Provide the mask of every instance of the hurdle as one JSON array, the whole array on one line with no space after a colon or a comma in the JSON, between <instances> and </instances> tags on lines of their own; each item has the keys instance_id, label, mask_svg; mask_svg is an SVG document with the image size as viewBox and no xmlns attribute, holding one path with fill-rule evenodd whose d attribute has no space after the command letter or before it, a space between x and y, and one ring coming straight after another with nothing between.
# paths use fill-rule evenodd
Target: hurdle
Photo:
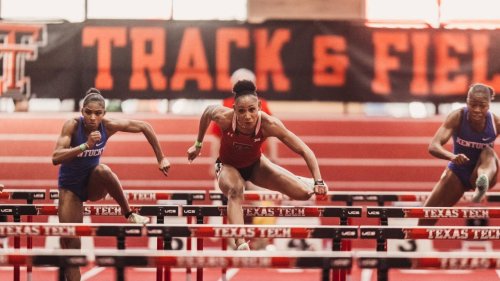
<instances>
[{"instance_id":1,"label":"hurdle","mask_svg":"<svg viewBox=\"0 0 500 281\"><path fill-rule=\"evenodd\" d=\"M352 257L351 253L332 252L328 251L308 252L264 252L260 251L246 252L238 252L216 251L192 252L166 251L158 252L116 252L104 253L96 251L95 259L97 265L105 267L114 267L116 271L116 281L125 281L123 272L125 267L155 267L160 266L184 268L188 267L205 268L219 268L223 267L246 268L315 268L322 269L327 271L331 269L344 269L352 267ZM329 280L329 276L322 275L320 280L325 281Z\"/></svg>"},{"instance_id":2,"label":"hurdle","mask_svg":"<svg viewBox=\"0 0 500 281\"><path fill-rule=\"evenodd\" d=\"M430 192L402 192L382 191L378 192L350 191L329 191L325 200L316 199L317 202L345 202L347 206L353 205L355 203L375 202L379 206L384 206L388 203L399 202L424 202L430 194ZM244 196L245 201L290 201L294 200L287 196L275 191L245 191ZM222 201L227 200L221 192L217 191L209 191L208 199L212 201ZM487 193L485 197L487 202L493 203L496 202L500 202L500 192L496 192L492 191ZM470 202L474 192L465 192L463 196L461 197L460 202Z\"/></svg>"},{"instance_id":3,"label":"hurdle","mask_svg":"<svg viewBox=\"0 0 500 281\"><path fill-rule=\"evenodd\" d=\"M27 190L23 191L12 189L4 189L0 190L0 200L25 200L27 204L33 204L35 200L44 200L46 197L46 193L44 189L39 189ZM32 269L29 264L27 267L27 280L31 281L32 277ZM14 248L19 249L21 242L19 237L14 237ZM30 235L27 239L27 248L31 250L33 241ZM20 277L20 269L17 265L14 268L14 276L18 276L17 281ZM3 215L0 215L0 222L7 222L7 217ZM14 222L20 222L20 217L15 215L14 214L13 219ZM27 218L28 222L32 222L34 220L30 214Z\"/></svg>"},{"instance_id":4,"label":"hurdle","mask_svg":"<svg viewBox=\"0 0 500 281\"><path fill-rule=\"evenodd\" d=\"M442 240L472 240L477 241L500 240L500 227L477 227L429 226L402 227L380 226L376 227L368 226L360 226L359 231L361 239L377 239L377 252L386 251L386 247L387 239L419 239ZM387 268L377 269L378 281L386 281L388 278Z\"/></svg>"},{"instance_id":5,"label":"hurdle","mask_svg":"<svg viewBox=\"0 0 500 281\"><path fill-rule=\"evenodd\" d=\"M0 265L5 266L15 266L19 267L24 265L27 266L48 266L59 267L58 274L58 281L66 281L64 274L66 268L71 267L84 266L88 264L87 257L78 250L67 250L62 254L58 252L37 251L33 250L29 252L20 251L0 251Z\"/></svg>"},{"instance_id":6,"label":"hurdle","mask_svg":"<svg viewBox=\"0 0 500 281\"><path fill-rule=\"evenodd\" d=\"M56 204L40 204L22 205L0 204L0 215L11 215L18 218L19 222L21 222L21 216L24 215L30 216L37 215L57 215L58 207ZM153 216L160 217L162 221L165 216L179 216L178 206L164 205L130 205L131 209L144 216ZM89 204L84 204L84 215L107 216L122 216L121 208L117 205ZM120 237L118 241L118 248L124 247L125 243L124 238ZM15 281L20 280L20 270L18 275L15 274ZM19 239L19 237L15 235L14 240ZM20 249L20 241L18 246Z\"/></svg>"},{"instance_id":7,"label":"hurdle","mask_svg":"<svg viewBox=\"0 0 500 281\"><path fill-rule=\"evenodd\" d=\"M155 202L159 200L172 200L185 201L187 205L191 205L197 201L204 201L206 197L206 190L170 190L166 191L154 190L124 190L124 193L129 202L138 201ZM157 238L157 250L166 250L171 249L171 242L165 245L163 239ZM163 273L163 268L157 268L157 281L167 280L168 272ZM54 200L59 198L59 190L49 190L49 197ZM163 216L156 216L156 222L160 224L165 222ZM186 248L191 250L191 240L187 240ZM103 199L106 201L114 200L109 194ZM191 223L191 217L187 218L188 223Z\"/></svg>"},{"instance_id":8,"label":"hurdle","mask_svg":"<svg viewBox=\"0 0 500 281\"><path fill-rule=\"evenodd\" d=\"M461 270L500 269L500 253L496 252L492 252L488 253L484 252L433 252L407 253L403 253L399 252L395 253L367 252L357 252L354 258L360 268L365 268L376 269L379 271L387 271L393 268L404 269L424 269ZM388 277L384 279L378 279L378 281L388 281Z\"/></svg>"},{"instance_id":9,"label":"hurdle","mask_svg":"<svg viewBox=\"0 0 500 281\"><path fill-rule=\"evenodd\" d=\"M269 207L250 206L244 205L242 207L244 216L251 217L338 217L341 223L346 222L348 217L361 217L362 211L362 207L352 207L310 206L291 206ZM203 223L204 217L211 216L218 216L227 217L227 206L201 205L197 205L195 206L182 206L182 210L181 212L183 216L195 216L198 224ZM333 237L332 251L342 251L342 239ZM197 238L198 251L203 249L203 238ZM201 281L203 278L201 274L202 270L201 268L197 273L197 280ZM346 275L342 272L333 272L334 275ZM253 193L249 193L250 197ZM224 275L224 269L222 274Z\"/></svg>"}]
</instances>

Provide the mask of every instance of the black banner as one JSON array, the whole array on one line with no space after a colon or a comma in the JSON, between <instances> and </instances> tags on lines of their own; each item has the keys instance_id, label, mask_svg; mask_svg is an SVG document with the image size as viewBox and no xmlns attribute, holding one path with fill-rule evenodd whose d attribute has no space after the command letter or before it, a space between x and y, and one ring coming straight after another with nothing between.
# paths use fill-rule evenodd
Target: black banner
<instances>
[{"instance_id":1,"label":"black banner","mask_svg":"<svg viewBox=\"0 0 500 281\"><path fill-rule=\"evenodd\" d=\"M0 24L3 67L0 81L1 95L8 96L24 95L30 96L80 99L89 87L98 87L107 98L167 99L182 98L194 99L227 97L231 91L230 74L241 67L249 69L256 73L258 92L268 100L324 100L347 101L425 101L440 102L463 101L468 86L475 82L484 82L500 90L500 43L500 30L394 29L370 28L358 23L334 21L272 21L259 24L219 21L133 21L99 20L82 23L42 24Z\"/></svg>"}]
</instances>

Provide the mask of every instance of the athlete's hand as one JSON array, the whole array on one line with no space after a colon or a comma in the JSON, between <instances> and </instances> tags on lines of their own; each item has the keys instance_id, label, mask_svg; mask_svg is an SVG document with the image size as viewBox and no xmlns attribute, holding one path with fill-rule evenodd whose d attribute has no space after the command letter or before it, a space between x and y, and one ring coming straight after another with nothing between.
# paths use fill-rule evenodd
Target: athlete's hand
<instances>
[{"instance_id":1,"label":"athlete's hand","mask_svg":"<svg viewBox=\"0 0 500 281\"><path fill-rule=\"evenodd\" d=\"M168 176L168 174L170 167L170 162L164 157L159 163L159 170L166 176Z\"/></svg>"},{"instance_id":2,"label":"athlete's hand","mask_svg":"<svg viewBox=\"0 0 500 281\"><path fill-rule=\"evenodd\" d=\"M322 180L315 180L314 185L313 191L312 193L316 195L316 199L321 200L325 200L327 199L328 187L324 181Z\"/></svg>"},{"instance_id":3,"label":"athlete's hand","mask_svg":"<svg viewBox=\"0 0 500 281\"><path fill-rule=\"evenodd\" d=\"M187 150L188 160L190 164L198 155L200 155L201 149L201 147L197 147L194 145L193 145Z\"/></svg>"},{"instance_id":4,"label":"athlete's hand","mask_svg":"<svg viewBox=\"0 0 500 281\"><path fill-rule=\"evenodd\" d=\"M88 137L87 143L89 147L89 148L93 148L95 145L97 143L101 141L101 134L100 132L96 130L91 132Z\"/></svg>"},{"instance_id":5,"label":"athlete's hand","mask_svg":"<svg viewBox=\"0 0 500 281\"><path fill-rule=\"evenodd\" d=\"M461 165L463 165L470 161L469 159L466 155L462 154L457 154L459 155L455 155L451 160L454 164Z\"/></svg>"}]
</instances>

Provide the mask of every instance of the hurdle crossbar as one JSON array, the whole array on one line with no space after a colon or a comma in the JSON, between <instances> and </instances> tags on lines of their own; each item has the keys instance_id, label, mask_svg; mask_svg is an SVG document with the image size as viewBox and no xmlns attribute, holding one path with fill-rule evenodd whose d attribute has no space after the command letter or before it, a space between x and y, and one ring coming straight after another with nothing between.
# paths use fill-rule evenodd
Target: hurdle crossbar
<instances>
[{"instance_id":1,"label":"hurdle crossbar","mask_svg":"<svg viewBox=\"0 0 500 281\"><path fill-rule=\"evenodd\" d=\"M268 207L258 206L242 206L244 215L251 217L361 217L362 211L362 207L335 207L313 206L272 206ZM182 216L227 216L227 206L201 205L196 205L194 206L182 206Z\"/></svg>"},{"instance_id":2,"label":"hurdle crossbar","mask_svg":"<svg viewBox=\"0 0 500 281\"><path fill-rule=\"evenodd\" d=\"M53 236L68 237L91 236L142 236L144 226L136 224L121 224L99 223L2 223L0 226L0 236Z\"/></svg>"},{"instance_id":3,"label":"hurdle crossbar","mask_svg":"<svg viewBox=\"0 0 500 281\"><path fill-rule=\"evenodd\" d=\"M360 268L379 268L377 269L390 268L419 269L441 269L464 270L489 269L500 269L500 252L414 252L410 253L404 252L356 252L355 258Z\"/></svg>"},{"instance_id":4,"label":"hurdle crossbar","mask_svg":"<svg viewBox=\"0 0 500 281\"><path fill-rule=\"evenodd\" d=\"M423 226L403 227L381 226L371 227L373 226L360 226L359 231L361 239L376 239L380 240L393 239L419 239L442 240L500 240L500 227L476 227L454 226Z\"/></svg>"},{"instance_id":5,"label":"hurdle crossbar","mask_svg":"<svg viewBox=\"0 0 500 281\"><path fill-rule=\"evenodd\" d=\"M58 206L54 204L34 204L22 205L0 204L0 215L57 215L58 210ZM172 205L130 205L131 209L142 215L149 216L178 216L180 207ZM107 216L123 216L120 206L116 205L92 204L83 204L84 211L84 215Z\"/></svg>"},{"instance_id":6,"label":"hurdle crossbar","mask_svg":"<svg viewBox=\"0 0 500 281\"><path fill-rule=\"evenodd\" d=\"M422 202L426 200L430 194L430 192L402 192L382 191L378 192L348 191L332 191L327 193L326 201L330 201L335 202L339 201L351 204L355 202L376 202L382 205L387 202ZM287 196L275 191L245 191L244 196L244 200L249 201L285 201L292 200ZM214 191L209 191L209 195L208 198L213 201L222 201L227 200L222 192ZM500 192L489 192L485 195L487 202L500 202ZM470 202L473 196L473 192L465 192L461 199L461 202ZM325 201L323 200L315 199L318 201Z\"/></svg>"},{"instance_id":7,"label":"hurdle crossbar","mask_svg":"<svg viewBox=\"0 0 500 281\"><path fill-rule=\"evenodd\" d=\"M367 207L367 217L388 218L430 218L434 219L443 218L458 218L475 219L496 218L500 218L500 207L459 207L461 208L453 207Z\"/></svg>"},{"instance_id":8,"label":"hurdle crossbar","mask_svg":"<svg viewBox=\"0 0 500 281\"><path fill-rule=\"evenodd\" d=\"M188 202L197 201L201 201L205 200L206 196L206 191L202 190L170 190L166 191L158 190L125 190L124 193L127 199L131 201L146 201L169 200L183 200ZM58 190L49 190L49 198L53 200L59 198L59 194ZM109 194L103 200L114 200Z\"/></svg>"},{"instance_id":9,"label":"hurdle crossbar","mask_svg":"<svg viewBox=\"0 0 500 281\"><path fill-rule=\"evenodd\" d=\"M46 190L44 189L22 190L10 189L5 189L1 191L0 192L0 199L21 200L42 200L46 198Z\"/></svg>"},{"instance_id":10,"label":"hurdle crossbar","mask_svg":"<svg viewBox=\"0 0 500 281\"><path fill-rule=\"evenodd\" d=\"M358 238L358 226L300 226L278 225L228 225L224 224L204 225L193 225L187 224L185 225L146 225L146 231L148 236L192 237L196 237L205 238L209 237L232 238L323 238L354 239Z\"/></svg>"},{"instance_id":11,"label":"hurdle crossbar","mask_svg":"<svg viewBox=\"0 0 500 281\"><path fill-rule=\"evenodd\" d=\"M84 266L88 264L87 257L78 250L65 250L64 255L58 252L36 251L24 252L26 251L18 251L2 250L0 253L0 265L19 267L24 265L28 267L37 266L48 266L59 267L58 278L59 281L65 281L66 279L64 273L66 268L71 267Z\"/></svg>"}]
</instances>

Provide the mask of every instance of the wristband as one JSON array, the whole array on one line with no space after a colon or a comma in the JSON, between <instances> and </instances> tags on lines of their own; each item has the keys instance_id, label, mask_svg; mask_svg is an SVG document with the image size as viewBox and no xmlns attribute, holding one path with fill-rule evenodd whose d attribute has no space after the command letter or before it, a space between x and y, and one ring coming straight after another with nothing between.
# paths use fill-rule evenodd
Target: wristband
<instances>
[{"instance_id":1,"label":"wristband","mask_svg":"<svg viewBox=\"0 0 500 281\"><path fill-rule=\"evenodd\" d=\"M83 152L89 148L87 143L81 143L83 144L79 145L79 149Z\"/></svg>"},{"instance_id":2,"label":"wristband","mask_svg":"<svg viewBox=\"0 0 500 281\"><path fill-rule=\"evenodd\" d=\"M318 179L314 181L314 185L325 185L324 181L322 179Z\"/></svg>"},{"instance_id":3,"label":"wristband","mask_svg":"<svg viewBox=\"0 0 500 281\"><path fill-rule=\"evenodd\" d=\"M194 146L197 148L202 148L202 142L201 142L197 140L196 139Z\"/></svg>"}]
</instances>

